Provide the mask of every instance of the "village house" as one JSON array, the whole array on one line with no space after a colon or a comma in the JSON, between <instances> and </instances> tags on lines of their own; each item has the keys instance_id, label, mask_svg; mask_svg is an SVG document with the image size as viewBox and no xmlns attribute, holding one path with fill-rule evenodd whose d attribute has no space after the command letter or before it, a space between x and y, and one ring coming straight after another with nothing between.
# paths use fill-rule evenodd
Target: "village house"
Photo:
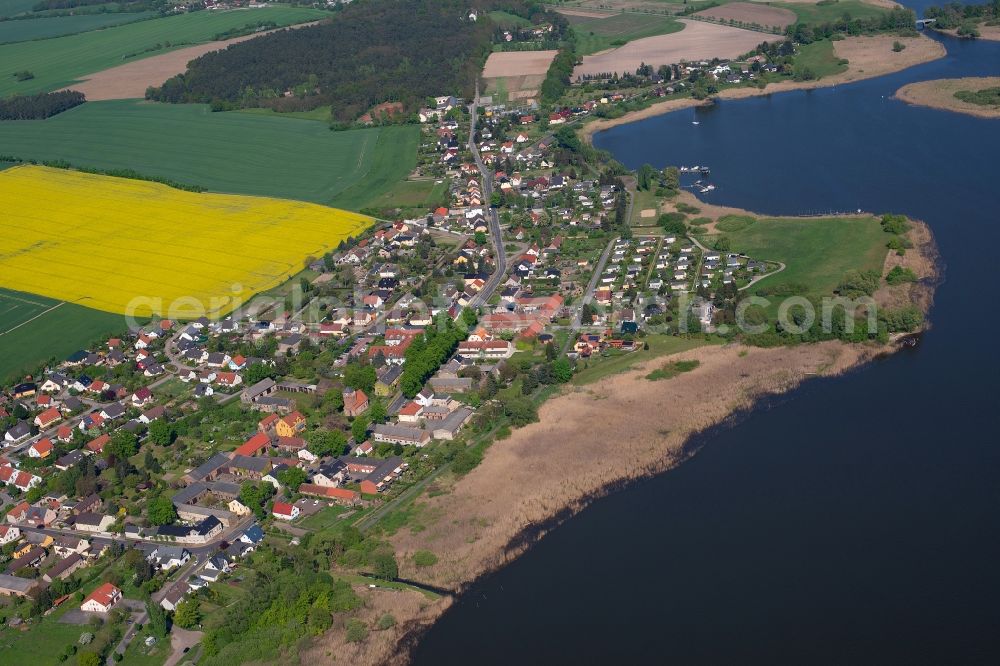
<instances>
[{"instance_id":1,"label":"village house","mask_svg":"<svg viewBox=\"0 0 1000 666\"><path fill-rule=\"evenodd\" d=\"M298 517L300 513L300 509L295 505L283 502L275 502L272 509L272 515L277 519L290 521Z\"/></svg>"},{"instance_id":2,"label":"village house","mask_svg":"<svg viewBox=\"0 0 1000 666\"><path fill-rule=\"evenodd\" d=\"M86 597L80 607L82 611L88 612L107 613L115 607L121 600L123 596L121 590L110 583L104 583Z\"/></svg>"},{"instance_id":3,"label":"village house","mask_svg":"<svg viewBox=\"0 0 1000 666\"><path fill-rule=\"evenodd\" d=\"M369 401L368 397L362 390L358 389L346 388L343 393L344 413L349 418L356 417L366 411L369 406Z\"/></svg>"},{"instance_id":4,"label":"village house","mask_svg":"<svg viewBox=\"0 0 1000 666\"><path fill-rule=\"evenodd\" d=\"M29 457L43 459L48 457L54 449L53 445L50 439L44 438L35 442L29 447L28 452Z\"/></svg>"},{"instance_id":5,"label":"village house","mask_svg":"<svg viewBox=\"0 0 1000 666\"><path fill-rule=\"evenodd\" d=\"M276 425L276 432L278 436L289 437L295 436L304 431L306 427L306 419L300 412L295 411L280 419Z\"/></svg>"}]
</instances>

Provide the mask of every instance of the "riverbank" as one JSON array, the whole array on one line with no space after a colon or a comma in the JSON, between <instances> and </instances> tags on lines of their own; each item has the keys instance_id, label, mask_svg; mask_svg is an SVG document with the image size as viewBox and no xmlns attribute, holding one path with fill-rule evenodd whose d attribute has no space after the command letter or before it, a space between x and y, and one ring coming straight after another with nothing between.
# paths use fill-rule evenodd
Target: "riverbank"
<instances>
[{"instance_id":1,"label":"riverbank","mask_svg":"<svg viewBox=\"0 0 1000 666\"><path fill-rule=\"evenodd\" d=\"M578 132L585 141L591 142L594 134L618 126L682 109L713 104L712 99L739 99L791 91L835 86L885 75L944 57L947 52L941 43L922 35L915 37L899 37L891 35L849 37L834 42L834 52L840 58L847 60L847 69L843 72L812 81L798 81L788 80L770 84L766 88L744 87L723 89L719 94L708 100L697 100L690 98L667 100L613 119L599 119L585 124ZM898 41L906 47L901 51L893 51L893 44Z\"/></svg>"},{"instance_id":2,"label":"riverbank","mask_svg":"<svg viewBox=\"0 0 1000 666\"><path fill-rule=\"evenodd\" d=\"M1000 118L1000 107L981 105L963 101L955 97L957 91L978 91L987 88L1000 87L1000 77L967 77L952 79L942 79L912 83L904 86L895 93L896 98L910 104L955 112L985 118Z\"/></svg>"},{"instance_id":3,"label":"riverbank","mask_svg":"<svg viewBox=\"0 0 1000 666\"><path fill-rule=\"evenodd\" d=\"M1000 41L1000 25L988 25L981 23L975 26L979 33L977 39L981 39L991 41ZM934 29L939 33L960 39L965 39L965 37L959 36L957 27L950 29Z\"/></svg>"}]
</instances>

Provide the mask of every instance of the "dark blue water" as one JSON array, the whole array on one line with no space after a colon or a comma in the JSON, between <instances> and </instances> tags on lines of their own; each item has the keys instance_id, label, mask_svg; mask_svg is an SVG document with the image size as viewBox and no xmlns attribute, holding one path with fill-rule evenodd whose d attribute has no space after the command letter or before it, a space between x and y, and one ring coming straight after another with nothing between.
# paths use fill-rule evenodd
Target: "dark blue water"
<instances>
[{"instance_id":1,"label":"dark blue water","mask_svg":"<svg viewBox=\"0 0 1000 666\"><path fill-rule=\"evenodd\" d=\"M900 85L915 80L1000 73L1000 43L947 41L948 58L891 76L842 87L720 103L715 108L684 111L616 128L594 138L627 165L708 164L719 187L710 200L777 215L856 209L902 212L931 223L946 264L946 281L938 291L931 329L920 346L840 378L815 381L750 415L735 427L706 435L701 453L680 468L599 501L549 535L516 562L476 584L428 633L415 653L417 663L535 663L816 664L999 664L1000 652L1000 421L997 287L1000 241L1000 123L905 105L888 98Z\"/></svg>"}]
</instances>

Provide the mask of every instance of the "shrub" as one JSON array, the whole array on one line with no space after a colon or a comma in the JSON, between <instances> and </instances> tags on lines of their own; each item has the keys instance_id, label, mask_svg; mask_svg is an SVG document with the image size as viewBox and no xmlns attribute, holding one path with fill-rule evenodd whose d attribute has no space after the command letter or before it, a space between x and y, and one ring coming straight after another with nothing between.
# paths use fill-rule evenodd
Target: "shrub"
<instances>
[{"instance_id":1,"label":"shrub","mask_svg":"<svg viewBox=\"0 0 1000 666\"><path fill-rule=\"evenodd\" d=\"M720 218L715 227L722 232L737 232L745 229L752 225L755 221L753 217L744 215L727 215Z\"/></svg>"},{"instance_id":2,"label":"shrub","mask_svg":"<svg viewBox=\"0 0 1000 666\"><path fill-rule=\"evenodd\" d=\"M427 550L420 550L415 553L413 557L414 564L419 567L424 567L431 566L437 563L438 559L436 555L432 552Z\"/></svg>"},{"instance_id":3,"label":"shrub","mask_svg":"<svg viewBox=\"0 0 1000 666\"><path fill-rule=\"evenodd\" d=\"M386 613L379 618L376 624L376 629L382 631L380 630L385 630L395 626L396 620L393 615Z\"/></svg>"},{"instance_id":4,"label":"shrub","mask_svg":"<svg viewBox=\"0 0 1000 666\"><path fill-rule=\"evenodd\" d=\"M916 275L911 269L897 266L890 270L885 279L888 284L892 285L896 285L908 282L914 282L918 279Z\"/></svg>"},{"instance_id":5,"label":"shrub","mask_svg":"<svg viewBox=\"0 0 1000 666\"><path fill-rule=\"evenodd\" d=\"M878 271L871 270L867 271L849 271L841 282L837 289L839 294L849 297L855 297L863 295L872 296L879 287L881 276Z\"/></svg>"},{"instance_id":6,"label":"shrub","mask_svg":"<svg viewBox=\"0 0 1000 666\"><path fill-rule=\"evenodd\" d=\"M363 621L356 618L351 618L345 623L346 631L346 639L348 642L355 643L363 641L368 636L368 628Z\"/></svg>"},{"instance_id":7,"label":"shrub","mask_svg":"<svg viewBox=\"0 0 1000 666\"><path fill-rule=\"evenodd\" d=\"M687 228L685 222L687 216L682 213L675 212L673 213L666 213L659 216L657 224L663 228L666 232L680 234L686 232Z\"/></svg>"},{"instance_id":8,"label":"shrub","mask_svg":"<svg viewBox=\"0 0 1000 666\"><path fill-rule=\"evenodd\" d=\"M880 224L885 232L899 235L905 233L911 228L905 216L901 215L896 215L886 214L882 216Z\"/></svg>"},{"instance_id":9,"label":"shrub","mask_svg":"<svg viewBox=\"0 0 1000 666\"><path fill-rule=\"evenodd\" d=\"M898 41L894 41L893 46L892 48L894 52L900 52L906 48L906 46L905 45Z\"/></svg>"}]
</instances>

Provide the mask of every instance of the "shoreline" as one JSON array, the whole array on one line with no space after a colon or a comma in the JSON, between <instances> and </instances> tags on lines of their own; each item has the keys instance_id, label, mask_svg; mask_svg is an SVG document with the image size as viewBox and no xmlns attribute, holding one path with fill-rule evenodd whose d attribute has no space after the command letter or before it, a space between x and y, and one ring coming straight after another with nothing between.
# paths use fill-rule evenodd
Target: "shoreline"
<instances>
[{"instance_id":1,"label":"shoreline","mask_svg":"<svg viewBox=\"0 0 1000 666\"><path fill-rule=\"evenodd\" d=\"M839 377L911 346L930 327L927 321L919 332L895 335L887 346L832 341L776 348L747 347L739 343L706 346L649 359L628 370L585 386L569 385L539 408L539 421L514 431L508 438L493 443L480 465L463 477L442 481L431 497L420 497L420 529L404 527L388 538L400 555L400 576L453 590L453 595L422 607L417 615L402 617L394 637L381 637L379 650L368 650L366 663L409 664L413 649L438 618L477 581L515 560L546 534L596 501L637 481L674 469L697 454L713 430L729 427L813 379ZM914 269L920 279L915 283L883 287L877 295L881 303L913 302L927 315L943 270L931 229L921 221L911 219L913 248L902 257L887 251L882 275L898 264ZM697 369L665 381L650 381L644 376L669 360L698 360ZM430 550L440 558L434 566L417 569L411 557L418 550Z\"/></svg>"},{"instance_id":2,"label":"shoreline","mask_svg":"<svg viewBox=\"0 0 1000 666\"><path fill-rule=\"evenodd\" d=\"M709 363L716 374L722 367L731 378L734 368L744 369L738 362L752 356L754 365L767 368L763 375L758 374L750 385L741 386L735 402L694 429L680 433L668 432L672 445L647 450L647 457L619 475L608 477L591 487L582 487L579 480L573 483L580 493L557 508L554 503L543 503L531 509L541 512L529 518L502 543L498 543L493 557L484 559L469 579L454 586L454 595L430 611L425 608L420 617L408 618L399 625L404 629L391 649L374 659L372 664L408 664L422 637L451 606L456 598L479 581L520 557L549 532L582 511L593 502L625 488L634 483L674 469L692 458L702 447L704 438L719 428L733 427L756 410L802 386L807 380L819 377L832 378L861 369L874 360L894 354L905 347L900 338L884 348L835 342L765 350L738 345L702 348L656 358L616 377L616 381L651 384L643 375L668 360L700 360L700 369ZM571 389L545 403L540 411L540 421L518 431L546 429L567 403L579 401L579 391ZM796 352L802 353L803 364L781 364ZM689 385L679 382L683 375L670 381L676 390L687 390ZM494 447L502 446L507 442L499 442ZM768 380L776 383L766 387ZM486 458L480 467L488 465Z\"/></svg>"},{"instance_id":3,"label":"shoreline","mask_svg":"<svg viewBox=\"0 0 1000 666\"><path fill-rule=\"evenodd\" d=\"M980 33L978 37L964 37L957 34L958 28L946 29L940 29L929 26L930 29L940 34L946 35L958 39L962 39L994 41L1000 41L1000 26L988 26L983 23L979 23L975 26Z\"/></svg>"},{"instance_id":4,"label":"shoreline","mask_svg":"<svg viewBox=\"0 0 1000 666\"><path fill-rule=\"evenodd\" d=\"M985 88L1000 87L1000 77L965 77L950 79L939 79L910 83L898 89L893 97L908 104L989 119L1000 119L1000 106L992 107L964 102L954 97L954 93L959 90L980 90Z\"/></svg>"},{"instance_id":5,"label":"shoreline","mask_svg":"<svg viewBox=\"0 0 1000 666\"><path fill-rule=\"evenodd\" d=\"M843 72L812 81L796 81L788 80L770 84L764 89L753 87L728 88L705 100L689 98L667 100L613 119L598 119L584 124L578 131L578 135L586 142L592 144L594 135L605 130L683 109L712 105L716 99L725 100L764 96L799 90L806 90L829 87L860 81L893 73L944 57L948 53L941 43L923 35L905 38L885 35L850 37L834 42L834 48L837 55L848 59L848 69ZM899 41L907 46L903 51L897 53L890 50L893 41ZM901 56L893 63L884 59L889 56Z\"/></svg>"},{"instance_id":6,"label":"shoreline","mask_svg":"<svg viewBox=\"0 0 1000 666\"><path fill-rule=\"evenodd\" d=\"M748 347L739 343L713 344L649 359L625 371L587 385L566 384L559 394L541 404L538 421L516 430L488 448L482 462L468 474L457 478L449 473L436 481L433 493L421 495L410 507L419 516L419 528L405 526L387 537L399 555L400 577L453 591L432 602L413 591L392 593L396 601L386 601L378 591L362 590L372 606L390 603L398 623L392 630L374 632L364 644L348 644L328 632L307 651L307 657L334 653L362 664L407 664L425 632L476 582L512 562L551 531L599 499L639 481L670 470L694 457L714 430L730 427L813 379L840 377L910 347L931 326L926 319L920 330L910 334L895 334L887 345L831 341L774 348ZM875 294L880 305L917 304L927 317L944 270L930 226L911 218L911 248L901 257L887 250L882 276L897 265L913 269L919 281L883 287ZM649 381L645 375L670 360L698 360L696 369L665 381ZM412 555L419 550L431 550L438 558L436 565L416 568Z\"/></svg>"}]
</instances>

